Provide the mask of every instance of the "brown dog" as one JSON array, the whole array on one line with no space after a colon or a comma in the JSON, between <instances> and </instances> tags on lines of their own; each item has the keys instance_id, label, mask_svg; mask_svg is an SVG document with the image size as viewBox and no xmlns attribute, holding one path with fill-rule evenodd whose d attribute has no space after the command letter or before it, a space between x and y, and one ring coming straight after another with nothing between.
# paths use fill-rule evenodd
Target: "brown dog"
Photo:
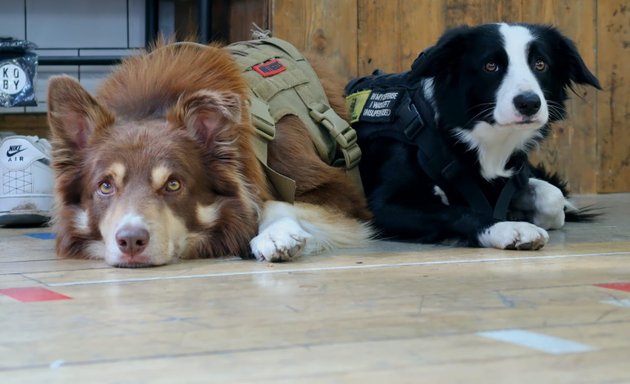
<instances>
[{"instance_id":1,"label":"brown dog","mask_svg":"<svg viewBox=\"0 0 630 384\"><path fill-rule=\"evenodd\" d=\"M218 257L231 255L250 256L269 261L289 260L300 254L317 252L327 248L363 245L372 233L366 222L370 217L363 196L341 169L329 166L319 158L304 126L295 117L286 117L277 124L277 139L269 144L269 166L297 181L296 203L292 205L278 200L272 193L252 146L254 131L249 115L248 88L231 56L221 47L211 46L201 50L195 47L163 45L149 53L127 59L102 85L96 97L91 96L75 79L63 76L51 79L49 85L49 119L53 140L53 162L56 175L56 203L55 226L58 254L65 257L102 258L110 265L125 267L161 265L178 258ZM337 114L344 114L341 88L330 93L332 83L324 82L325 89Z\"/></svg>"}]
</instances>

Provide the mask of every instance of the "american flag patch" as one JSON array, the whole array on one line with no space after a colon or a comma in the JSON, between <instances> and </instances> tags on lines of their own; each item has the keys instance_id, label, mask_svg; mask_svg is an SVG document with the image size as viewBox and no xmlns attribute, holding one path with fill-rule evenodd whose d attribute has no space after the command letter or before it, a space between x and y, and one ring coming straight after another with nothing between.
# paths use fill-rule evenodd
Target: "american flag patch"
<instances>
[{"instance_id":1,"label":"american flag patch","mask_svg":"<svg viewBox=\"0 0 630 384\"><path fill-rule=\"evenodd\" d=\"M272 59L256 65L251 68L257 72L264 77L268 77L273 76L286 70L286 67L277 59Z\"/></svg>"}]
</instances>

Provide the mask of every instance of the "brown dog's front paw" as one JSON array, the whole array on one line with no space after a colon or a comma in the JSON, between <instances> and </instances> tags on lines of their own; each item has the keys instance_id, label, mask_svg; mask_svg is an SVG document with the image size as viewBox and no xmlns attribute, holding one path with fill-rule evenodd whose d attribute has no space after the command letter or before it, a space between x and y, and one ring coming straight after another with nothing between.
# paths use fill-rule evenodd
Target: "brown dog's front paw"
<instances>
[{"instance_id":1,"label":"brown dog's front paw","mask_svg":"<svg viewBox=\"0 0 630 384\"><path fill-rule=\"evenodd\" d=\"M289 219L281 219L263 230L250 243L252 253L258 261L279 262L293 260L301 255L307 240L311 235L302 229L296 221Z\"/></svg>"}]
</instances>

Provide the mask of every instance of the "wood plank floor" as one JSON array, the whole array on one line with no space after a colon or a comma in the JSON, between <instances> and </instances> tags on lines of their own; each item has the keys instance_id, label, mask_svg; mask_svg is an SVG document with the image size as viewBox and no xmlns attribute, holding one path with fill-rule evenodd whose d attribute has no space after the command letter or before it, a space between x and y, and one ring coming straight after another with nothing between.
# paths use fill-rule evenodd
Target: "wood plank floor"
<instances>
[{"instance_id":1,"label":"wood plank floor","mask_svg":"<svg viewBox=\"0 0 630 384\"><path fill-rule=\"evenodd\" d=\"M596 224L569 224L561 231L552 231L550 243L541 251L527 252L474 249L387 242L377 242L367 248L305 258L293 263L269 264L237 259L188 261L152 269L114 269L98 261L56 260L48 229L0 229L0 383L444 383L630 383L630 194L578 196L579 204L597 203L605 208L605 216Z\"/></svg>"}]
</instances>

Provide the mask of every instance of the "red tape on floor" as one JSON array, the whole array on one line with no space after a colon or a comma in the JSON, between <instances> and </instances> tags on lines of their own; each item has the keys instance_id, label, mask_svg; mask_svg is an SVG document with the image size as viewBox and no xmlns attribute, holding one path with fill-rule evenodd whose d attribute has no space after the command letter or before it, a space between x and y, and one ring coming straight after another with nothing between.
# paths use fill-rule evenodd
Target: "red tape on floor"
<instances>
[{"instance_id":1,"label":"red tape on floor","mask_svg":"<svg viewBox=\"0 0 630 384\"><path fill-rule=\"evenodd\" d=\"M607 283L603 284L595 284L595 286L611 289L619 290L623 291L630 292L630 283Z\"/></svg>"},{"instance_id":2,"label":"red tape on floor","mask_svg":"<svg viewBox=\"0 0 630 384\"><path fill-rule=\"evenodd\" d=\"M23 287L21 288L14 288L0 289L0 294L10 297L21 302L38 302L42 301L65 300L71 299L71 297L66 296L50 290L44 288L38 287Z\"/></svg>"}]
</instances>

